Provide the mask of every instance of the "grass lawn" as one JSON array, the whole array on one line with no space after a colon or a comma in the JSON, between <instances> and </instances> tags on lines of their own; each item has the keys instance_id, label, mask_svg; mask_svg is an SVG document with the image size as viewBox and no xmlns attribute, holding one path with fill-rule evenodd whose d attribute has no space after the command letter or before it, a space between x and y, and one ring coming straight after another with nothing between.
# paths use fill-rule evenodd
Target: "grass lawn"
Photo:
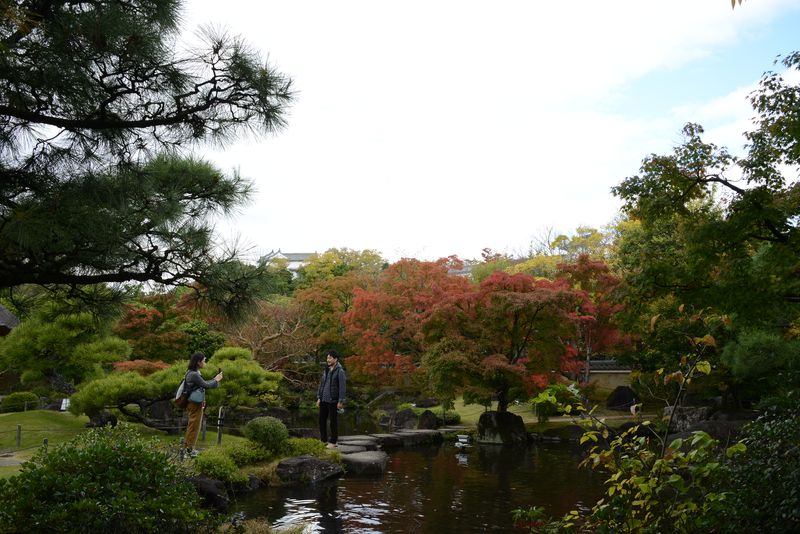
<instances>
[{"instance_id":1,"label":"grass lawn","mask_svg":"<svg viewBox=\"0 0 800 534\"><path fill-rule=\"evenodd\" d=\"M79 434L87 430L88 416L75 416L69 413L44 410L31 411L0 414L0 453L11 453L10 457L0 457L0 464L2 460L25 461L31 458L41 446L46 437L49 447L70 441ZM135 427L141 434L154 437L166 447L174 447L177 453L183 436L173 435L135 423L126 423ZM198 440L198 448L202 449L216 446L216 430L209 426L206 435L206 440ZM0 479L15 475L19 470L19 465L0 465ZM247 439L241 437L225 434L222 441L223 447ZM17 425L21 425L21 443L18 449L16 445Z\"/></svg>"},{"instance_id":2,"label":"grass lawn","mask_svg":"<svg viewBox=\"0 0 800 534\"><path fill-rule=\"evenodd\" d=\"M518 405L513 404L509 406L508 411L521 417L526 427L535 431L540 431L551 427L572 424L576 418L568 416L551 417L548 422L540 424L533 410L532 406L526 403L522 403ZM486 409L481 405L472 404L467 406L461 397L455 400L455 410L461 418L461 425L469 427L477 427L478 421L481 415ZM634 420L626 411L609 410L603 407L598 407L593 414L599 418L605 418L611 426ZM428 408L436 414L441 415L442 410L441 406ZM645 420L657 418L657 414L642 414ZM421 413L426 409L420 408L415 408L416 413ZM498 407L493 403L490 409L494 410Z\"/></svg>"}]
</instances>

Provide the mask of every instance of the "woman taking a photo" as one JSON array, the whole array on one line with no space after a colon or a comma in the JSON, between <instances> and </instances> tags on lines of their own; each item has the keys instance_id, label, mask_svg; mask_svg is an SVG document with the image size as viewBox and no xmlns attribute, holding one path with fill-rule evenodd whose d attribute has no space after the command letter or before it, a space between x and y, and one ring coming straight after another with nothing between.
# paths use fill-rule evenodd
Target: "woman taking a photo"
<instances>
[{"instance_id":1,"label":"woman taking a photo","mask_svg":"<svg viewBox=\"0 0 800 534\"><path fill-rule=\"evenodd\" d=\"M184 386L189 392L189 401L187 407L188 422L184 442L185 453L191 457L197 457L195 446L200 428L205 404L205 390L217 388L224 375L220 371L211 381L205 381L199 371L206 365L205 355L201 352L195 352L190 358Z\"/></svg>"}]
</instances>

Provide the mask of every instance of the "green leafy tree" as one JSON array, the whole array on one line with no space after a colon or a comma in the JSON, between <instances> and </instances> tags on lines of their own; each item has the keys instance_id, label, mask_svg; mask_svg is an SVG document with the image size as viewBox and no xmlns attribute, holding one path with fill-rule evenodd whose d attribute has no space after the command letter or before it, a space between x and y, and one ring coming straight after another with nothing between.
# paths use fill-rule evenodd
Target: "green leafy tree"
<instances>
[{"instance_id":1,"label":"green leafy tree","mask_svg":"<svg viewBox=\"0 0 800 534\"><path fill-rule=\"evenodd\" d=\"M367 250L358 251L346 248L332 248L321 254L313 254L305 265L298 269L298 277L297 286L301 288L311 287L318 282L341 276L351 271L355 271L374 276L381 272L388 264L377 251L367 249Z\"/></svg>"},{"instance_id":2,"label":"green leafy tree","mask_svg":"<svg viewBox=\"0 0 800 534\"><path fill-rule=\"evenodd\" d=\"M127 416L150 426L157 426L158 422L148 416L153 405L173 398L176 389L186 372L186 364L180 363L146 376L133 372L114 373L82 385L71 398L70 411L76 414L84 413L91 415L113 405ZM250 406L262 401L276 402L274 394L282 377L277 373L265 371L253 358L249 351L228 351L224 348L219 350L220 358L212 357L209 369L220 368L225 376L219 387L206 391L206 400L209 406Z\"/></svg>"},{"instance_id":3,"label":"green leafy tree","mask_svg":"<svg viewBox=\"0 0 800 534\"><path fill-rule=\"evenodd\" d=\"M131 350L127 342L104 334L90 313L65 314L50 309L51 314L45 311L19 325L7 336L0 339L0 366L20 375L25 386L45 385L46 389L52 389L65 393L72 393L75 384L104 375L104 365L129 358Z\"/></svg>"},{"instance_id":4,"label":"green leafy tree","mask_svg":"<svg viewBox=\"0 0 800 534\"><path fill-rule=\"evenodd\" d=\"M209 215L229 213L249 196L250 184L237 175L227 175L189 153L201 143L224 143L243 131L272 132L283 126L285 109L291 100L290 81L264 62L239 38L208 30L202 33L202 44L191 50L178 41L180 2L147 0L88 2L17 0L3 3L0 30L0 174L0 287L34 284L50 287L136 281L180 285L196 282L218 300L236 304L250 293L247 281L258 277L258 268L237 273L235 251L215 253Z\"/></svg>"}]
</instances>

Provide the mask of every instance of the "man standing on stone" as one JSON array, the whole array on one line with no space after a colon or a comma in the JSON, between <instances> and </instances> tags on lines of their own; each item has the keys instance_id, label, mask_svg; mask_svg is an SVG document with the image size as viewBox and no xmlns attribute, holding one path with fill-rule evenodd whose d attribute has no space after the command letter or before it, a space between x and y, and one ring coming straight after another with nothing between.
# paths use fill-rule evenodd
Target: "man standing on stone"
<instances>
[{"instance_id":1,"label":"man standing on stone","mask_svg":"<svg viewBox=\"0 0 800 534\"><path fill-rule=\"evenodd\" d=\"M346 374L339 362L340 356L336 350L327 350L326 355L326 365L317 394L317 405L319 409L319 420L320 438L322 442L328 442L327 421L330 417L330 441L327 445L328 448L335 448L338 438L338 412L343 409L346 389Z\"/></svg>"}]
</instances>

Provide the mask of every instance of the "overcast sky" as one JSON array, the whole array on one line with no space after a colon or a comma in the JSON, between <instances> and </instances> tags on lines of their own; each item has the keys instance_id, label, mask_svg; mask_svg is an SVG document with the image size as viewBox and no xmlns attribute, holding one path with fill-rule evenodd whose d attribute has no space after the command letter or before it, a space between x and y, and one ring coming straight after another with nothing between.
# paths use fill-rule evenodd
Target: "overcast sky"
<instances>
[{"instance_id":1,"label":"overcast sky","mask_svg":"<svg viewBox=\"0 0 800 534\"><path fill-rule=\"evenodd\" d=\"M258 188L250 205L217 227L227 241L237 237L255 256L275 248L287 252L322 252L330 248L376 249L392 262L402 257L429 259L455 254L464 259L478 258L483 247L513 254L521 252L548 228L567 234L582 224L601 228L616 216L619 205L609 188L635 173L647 153L669 153L686 121L704 124L709 140L740 153L751 112L746 97L765 70L776 69L772 60L800 48L800 0L748 0L732 11L729 0L534 1L357 1L187 0L183 25L187 32L209 23L241 35L293 81L297 94L285 131L263 139L242 139L221 152L208 150L201 154L224 170L237 169Z\"/></svg>"}]
</instances>

